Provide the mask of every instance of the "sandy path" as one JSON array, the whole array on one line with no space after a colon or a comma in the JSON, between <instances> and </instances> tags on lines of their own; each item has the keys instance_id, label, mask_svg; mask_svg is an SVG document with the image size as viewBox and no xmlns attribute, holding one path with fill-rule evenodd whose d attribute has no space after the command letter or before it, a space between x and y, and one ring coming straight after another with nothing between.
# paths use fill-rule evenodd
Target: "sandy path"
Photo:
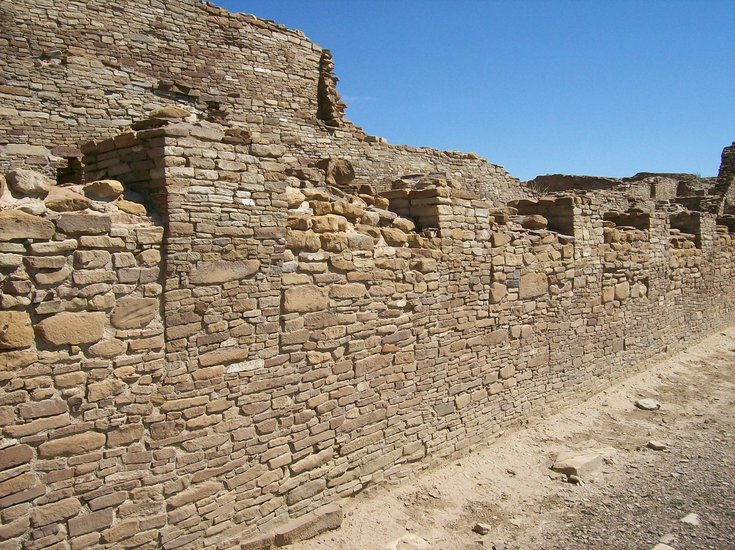
<instances>
[{"instance_id":1,"label":"sandy path","mask_svg":"<svg viewBox=\"0 0 735 550\"><path fill-rule=\"evenodd\" d=\"M342 528L290 548L302 550L394 549L403 550L426 548L456 549L477 548L652 548L662 540L674 548L735 548L735 350L735 327L731 327L678 355L667 358L585 402L524 429L506 433L464 457L433 470L420 472L398 483L369 490L344 503L345 517ZM603 467L582 486L569 484L549 469L557 453L568 451L597 451L604 457ZM635 409L634 402L643 396L660 400L662 409L652 412ZM699 514L699 527L678 521L689 512ZM666 443L667 451L654 451L644 447L651 439ZM490 525L490 532L481 536L471 530L477 521Z\"/></svg>"}]
</instances>

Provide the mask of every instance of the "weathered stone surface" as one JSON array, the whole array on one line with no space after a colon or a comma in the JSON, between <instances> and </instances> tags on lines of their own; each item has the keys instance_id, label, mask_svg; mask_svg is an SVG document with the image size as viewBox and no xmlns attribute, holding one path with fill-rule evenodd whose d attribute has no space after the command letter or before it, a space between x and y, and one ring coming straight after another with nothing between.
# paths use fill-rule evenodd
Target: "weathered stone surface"
<instances>
[{"instance_id":1,"label":"weathered stone surface","mask_svg":"<svg viewBox=\"0 0 735 550\"><path fill-rule=\"evenodd\" d=\"M77 515L81 509L81 504L77 498L66 498L55 502L34 508L31 515L31 523L36 527L57 523Z\"/></svg>"},{"instance_id":2,"label":"weathered stone surface","mask_svg":"<svg viewBox=\"0 0 735 550\"><path fill-rule=\"evenodd\" d=\"M210 481L194 485L170 498L168 503L173 507L178 507L201 500L218 492L222 487L221 483Z\"/></svg>"},{"instance_id":3,"label":"weathered stone surface","mask_svg":"<svg viewBox=\"0 0 735 550\"><path fill-rule=\"evenodd\" d=\"M0 311L0 350L28 348L33 345L35 339L35 335L32 327L30 317L26 312L16 311Z\"/></svg>"},{"instance_id":4,"label":"weathered stone surface","mask_svg":"<svg viewBox=\"0 0 735 550\"><path fill-rule=\"evenodd\" d=\"M336 158L326 158L317 162L316 166L325 172L325 180L327 184L340 186L350 184L355 178L355 171L351 162L346 159Z\"/></svg>"},{"instance_id":5,"label":"weathered stone surface","mask_svg":"<svg viewBox=\"0 0 735 550\"><path fill-rule=\"evenodd\" d=\"M519 298L522 300L536 298L545 295L548 291L548 277L543 273L528 273L521 276L519 288Z\"/></svg>"},{"instance_id":6,"label":"weathered stone surface","mask_svg":"<svg viewBox=\"0 0 735 550\"><path fill-rule=\"evenodd\" d=\"M661 404L657 400L650 398L646 398L644 399L640 399L635 402L635 406L640 409L650 411L657 410L661 408Z\"/></svg>"},{"instance_id":7,"label":"weathered stone surface","mask_svg":"<svg viewBox=\"0 0 735 550\"><path fill-rule=\"evenodd\" d=\"M72 519L68 521L69 534L73 537L78 537L87 533L99 532L113 524L113 512L112 507L99 511L88 513Z\"/></svg>"},{"instance_id":8,"label":"weathered stone surface","mask_svg":"<svg viewBox=\"0 0 735 550\"><path fill-rule=\"evenodd\" d=\"M142 204L127 200L119 199L115 203L118 208L122 211L136 216L146 216L147 212L146 207Z\"/></svg>"},{"instance_id":9,"label":"weathered stone surface","mask_svg":"<svg viewBox=\"0 0 735 550\"><path fill-rule=\"evenodd\" d=\"M507 295L507 289L506 285L498 282L493 282L490 286L489 290L491 303L497 303L501 302L503 298Z\"/></svg>"},{"instance_id":10,"label":"weathered stone surface","mask_svg":"<svg viewBox=\"0 0 735 550\"><path fill-rule=\"evenodd\" d=\"M140 424L128 424L130 425L125 425L107 434L107 447L114 447L126 445L136 441L140 440L144 433L144 427Z\"/></svg>"},{"instance_id":11,"label":"weathered stone surface","mask_svg":"<svg viewBox=\"0 0 735 550\"><path fill-rule=\"evenodd\" d=\"M111 322L114 327L121 329L141 328L146 326L152 321L159 309L159 303L157 299L153 298L129 297L125 297L117 302L111 316Z\"/></svg>"},{"instance_id":12,"label":"weathered stone surface","mask_svg":"<svg viewBox=\"0 0 735 550\"><path fill-rule=\"evenodd\" d=\"M337 529L341 526L343 515L341 507L336 504L330 504L322 507L301 517L291 521L280 527L275 532L275 544L278 546L284 546L312 538L327 531Z\"/></svg>"},{"instance_id":13,"label":"weathered stone surface","mask_svg":"<svg viewBox=\"0 0 735 550\"><path fill-rule=\"evenodd\" d=\"M109 216L89 214L62 214L57 221L57 226L59 231L68 235L93 234L99 234L108 233L111 228L111 219Z\"/></svg>"},{"instance_id":14,"label":"weathered stone surface","mask_svg":"<svg viewBox=\"0 0 735 550\"><path fill-rule=\"evenodd\" d=\"M303 500L311 497L323 491L326 487L326 479L314 479L314 480L304 483L293 489L289 492L286 498L288 504L292 505Z\"/></svg>"},{"instance_id":15,"label":"weathered stone surface","mask_svg":"<svg viewBox=\"0 0 735 550\"><path fill-rule=\"evenodd\" d=\"M33 457L33 451L30 446L23 444L19 444L0 450L0 471L30 462Z\"/></svg>"},{"instance_id":16,"label":"weathered stone surface","mask_svg":"<svg viewBox=\"0 0 735 550\"><path fill-rule=\"evenodd\" d=\"M575 475L581 478L587 478L599 470L602 466L602 456L597 453L589 453L579 454L571 452L565 453L559 456L552 467L553 470L567 475Z\"/></svg>"},{"instance_id":17,"label":"weathered stone surface","mask_svg":"<svg viewBox=\"0 0 735 550\"><path fill-rule=\"evenodd\" d=\"M100 340L108 320L104 313L72 313L64 312L45 319L38 323L36 330L38 334L43 340L52 345L79 344L87 344L94 343Z\"/></svg>"},{"instance_id":18,"label":"weathered stone surface","mask_svg":"<svg viewBox=\"0 0 735 550\"><path fill-rule=\"evenodd\" d=\"M283 309L287 312L313 312L320 311L327 308L329 300L324 290L314 285L299 285L285 290L283 301Z\"/></svg>"},{"instance_id":19,"label":"weathered stone surface","mask_svg":"<svg viewBox=\"0 0 735 550\"><path fill-rule=\"evenodd\" d=\"M91 402L102 400L121 392L127 386L123 381L115 379L109 379L89 384L87 388L87 399Z\"/></svg>"},{"instance_id":20,"label":"weathered stone surface","mask_svg":"<svg viewBox=\"0 0 735 550\"><path fill-rule=\"evenodd\" d=\"M53 458L59 456L71 456L86 453L104 446L106 439L105 435L97 432L86 432L80 434L54 439L41 444L39 448L39 456L42 458Z\"/></svg>"},{"instance_id":21,"label":"weathered stone surface","mask_svg":"<svg viewBox=\"0 0 735 550\"><path fill-rule=\"evenodd\" d=\"M220 261L203 264L194 269L191 273L189 279L191 283L204 285L209 284L218 284L243 279L257 273L260 267L260 262L257 260L244 260L242 261Z\"/></svg>"},{"instance_id":22,"label":"weathered stone surface","mask_svg":"<svg viewBox=\"0 0 735 550\"><path fill-rule=\"evenodd\" d=\"M0 241L9 241L17 239L24 239L47 240L53 236L55 231L53 223L37 216L14 210L0 211Z\"/></svg>"},{"instance_id":23,"label":"weathered stone surface","mask_svg":"<svg viewBox=\"0 0 735 550\"><path fill-rule=\"evenodd\" d=\"M107 339L101 340L90 347L89 351L93 356L100 357L108 357L106 358L114 357L123 353L127 347L126 343L117 339Z\"/></svg>"},{"instance_id":24,"label":"weathered stone surface","mask_svg":"<svg viewBox=\"0 0 735 550\"><path fill-rule=\"evenodd\" d=\"M55 182L43 174L31 170L21 169L17 169L11 171L6 174L6 180L11 190L21 195L38 196L42 197L46 196L51 188L55 186Z\"/></svg>"},{"instance_id":25,"label":"weathered stone surface","mask_svg":"<svg viewBox=\"0 0 735 550\"><path fill-rule=\"evenodd\" d=\"M99 180L86 184L83 189L85 195L95 200L109 201L118 198L124 191L124 186L118 180Z\"/></svg>"},{"instance_id":26,"label":"weathered stone surface","mask_svg":"<svg viewBox=\"0 0 735 550\"><path fill-rule=\"evenodd\" d=\"M175 105L168 105L153 109L150 113L150 118L182 120L192 115L190 111L182 107Z\"/></svg>"},{"instance_id":27,"label":"weathered stone surface","mask_svg":"<svg viewBox=\"0 0 735 550\"><path fill-rule=\"evenodd\" d=\"M249 353L247 349L235 348L226 348L224 349L217 350L201 355L199 358L200 365L206 367L216 365L222 365L244 360L248 357Z\"/></svg>"},{"instance_id":28,"label":"weathered stone surface","mask_svg":"<svg viewBox=\"0 0 735 550\"><path fill-rule=\"evenodd\" d=\"M614 291L616 300L622 300L626 299L630 297L630 285L626 280L625 282L619 283L615 285L615 289Z\"/></svg>"},{"instance_id":29,"label":"weathered stone surface","mask_svg":"<svg viewBox=\"0 0 735 550\"><path fill-rule=\"evenodd\" d=\"M548 220L544 216L538 215L530 215L524 217L521 223L523 227L534 230L545 229L548 224Z\"/></svg>"},{"instance_id":30,"label":"weathered stone surface","mask_svg":"<svg viewBox=\"0 0 735 550\"><path fill-rule=\"evenodd\" d=\"M59 187L53 187L48 194L44 201L47 208L57 212L69 212L85 210L90 206L91 201L82 195L65 188Z\"/></svg>"}]
</instances>

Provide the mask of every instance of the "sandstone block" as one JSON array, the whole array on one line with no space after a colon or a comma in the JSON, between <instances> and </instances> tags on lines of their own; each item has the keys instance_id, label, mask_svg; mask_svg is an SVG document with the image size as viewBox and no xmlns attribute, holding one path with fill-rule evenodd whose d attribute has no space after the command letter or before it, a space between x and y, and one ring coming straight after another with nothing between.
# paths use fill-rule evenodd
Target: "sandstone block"
<instances>
[{"instance_id":1,"label":"sandstone block","mask_svg":"<svg viewBox=\"0 0 735 550\"><path fill-rule=\"evenodd\" d=\"M602 467L602 459L601 455L594 453L577 454L573 453L565 453L559 456L552 467L553 470L567 475L575 475L581 478L588 477Z\"/></svg>"},{"instance_id":2,"label":"sandstone block","mask_svg":"<svg viewBox=\"0 0 735 550\"><path fill-rule=\"evenodd\" d=\"M399 229L404 232L408 233L415 230L415 226L414 222L408 219L400 217L398 217L391 223L395 228Z\"/></svg>"},{"instance_id":3,"label":"sandstone block","mask_svg":"<svg viewBox=\"0 0 735 550\"><path fill-rule=\"evenodd\" d=\"M53 187L45 198L44 203L47 208L56 212L67 212L80 211L89 208L91 201L82 195L62 187Z\"/></svg>"},{"instance_id":4,"label":"sandstone block","mask_svg":"<svg viewBox=\"0 0 735 550\"><path fill-rule=\"evenodd\" d=\"M615 296L615 289L612 285L608 287L603 287L602 290L602 299L603 303L605 303L613 301Z\"/></svg>"},{"instance_id":5,"label":"sandstone block","mask_svg":"<svg viewBox=\"0 0 735 550\"><path fill-rule=\"evenodd\" d=\"M507 294L507 286L499 282L495 282L490 285L489 292L489 298L491 303L499 303Z\"/></svg>"},{"instance_id":6,"label":"sandstone block","mask_svg":"<svg viewBox=\"0 0 735 550\"><path fill-rule=\"evenodd\" d=\"M142 204L123 199L119 199L114 204L122 211L132 215L139 216L146 216L147 212L146 207Z\"/></svg>"},{"instance_id":7,"label":"sandstone block","mask_svg":"<svg viewBox=\"0 0 735 550\"><path fill-rule=\"evenodd\" d=\"M39 456L42 458L53 458L59 456L72 456L78 454L83 454L104 446L106 439L105 435L97 432L86 432L83 433L51 440L41 444L39 448Z\"/></svg>"},{"instance_id":8,"label":"sandstone block","mask_svg":"<svg viewBox=\"0 0 735 550\"><path fill-rule=\"evenodd\" d=\"M22 492L32 488L39 482L38 478L36 474L32 472L27 472L9 479L0 483L0 501L4 500L7 496Z\"/></svg>"},{"instance_id":9,"label":"sandstone block","mask_svg":"<svg viewBox=\"0 0 735 550\"><path fill-rule=\"evenodd\" d=\"M321 311L327 308L329 301L324 289L313 285L300 285L288 288L284 291L283 310L287 312L300 312L300 313Z\"/></svg>"},{"instance_id":10,"label":"sandstone block","mask_svg":"<svg viewBox=\"0 0 735 550\"><path fill-rule=\"evenodd\" d=\"M543 216L536 214L532 215L525 216L521 222L522 226L528 229L534 230L545 229L548 224L548 220Z\"/></svg>"},{"instance_id":11,"label":"sandstone block","mask_svg":"<svg viewBox=\"0 0 735 550\"><path fill-rule=\"evenodd\" d=\"M113 511L110 507L106 509L89 513L69 520L68 524L69 536L76 537L88 533L99 532L112 525L113 519Z\"/></svg>"},{"instance_id":12,"label":"sandstone block","mask_svg":"<svg viewBox=\"0 0 735 550\"><path fill-rule=\"evenodd\" d=\"M0 355L0 371L11 371L24 368L34 362L38 357L37 352L31 351L3 351Z\"/></svg>"},{"instance_id":13,"label":"sandstone block","mask_svg":"<svg viewBox=\"0 0 735 550\"><path fill-rule=\"evenodd\" d=\"M316 167L324 171L326 184L339 186L351 183L355 177L355 171L350 161L346 159L336 158L326 158L316 162Z\"/></svg>"},{"instance_id":14,"label":"sandstone block","mask_svg":"<svg viewBox=\"0 0 735 550\"><path fill-rule=\"evenodd\" d=\"M321 243L319 237L312 231L305 231L295 230L288 228L286 235L286 245L289 249L298 250L316 251L320 249Z\"/></svg>"},{"instance_id":15,"label":"sandstone block","mask_svg":"<svg viewBox=\"0 0 735 550\"><path fill-rule=\"evenodd\" d=\"M222 487L221 483L213 481L209 481L196 485L192 486L185 490L175 495L168 500L171 507L178 507L201 500L218 492Z\"/></svg>"},{"instance_id":16,"label":"sandstone block","mask_svg":"<svg viewBox=\"0 0 735 550\"><path fill-rule=\"evenodd\" d=\"M109 263L111 256L109 252L102 250L92 250L88 251L76 251L74 254L74 263L75 267L80 268L94 269L97 268L103 268Z\"/></svg>"},{"instance_id":17,"label":"sandstone block","mask_svg":"<svg viewBox=\"0 0 735 550\"><path fill-rule=\"evenodd\" d=\"M81 504L77 498L66 498L61 500L48 504L42 506L34 507L31 514L31 522L35 528L54 523L58 523L72 517L76 516L81 510Z\"/></svg>"},{"instance_id":18,"label":"sandstone block","mask_svg":"<svg viewBox=\"0 0 735 550\"><path fill-rule=\"evenodd\" d=\"M330 297L339 299L352 298L359 298L365 295L367 291L365 285L358 283L347 283L349 284L336 285L330 286L329 293Z\"/></svg>"},{"instance_id":19,"label":"sandstone block","mask_svg":"<svg viewBox=\"0 0 735 550\"><path fill-rule=\"evenodd\" d=\"M389 246L400 247L404 246L407 242L408 238L405 232L399 229L391 227L386 227L381 229L381 232L384 239Z\"/></svg>"},{"instance_id":20,"label":"sandstone block","mask_svg":"<svg viewBox=\"0 0 735 550\"><path fill-rule=\"evenodd\" d=\"M272 158L279 158L283 156L286 151L286 147L282 145L269 144L251 144L251 154L255 156L261 157Z\"/></svg>"},{"instance_id":21,"label":"sandstone block","mask_svg":"<svg viewBox=\"0 0 735 550\"><path fill-rule=\"evenodd\" d=\"M105 339L98 342L90 347L89 350L90 354L97 357L104 357L108 358L117 356L123 353L127 347L127 343L116 339Z\"/></svg>"},{"instance_id":22,"label":"sandstone block","mask_svg":"<svg viewBox=\"0 0 735 550\"><path fill-rule=\"evenodd\" d=\"M92 313L77 313L63 312L43 320L37 325L36 329L40 337L49 344L58 346L68 344L74 345L95 343L101 339L107 321L105 313L100 312Z\"/></svg>"},{"instance_id":23,"label":"sandstone block","mask_svg":"<svg viewBox=\"0 0 735 550\"><path fill-rule=\"evenodd\" d=\"M293 187L287 187L285 193L285 199L290 209L297 208L306 200L306 196L298 189Z\"/></svg>"},{"instance_id":24,"label":"sandstone block","mask_svg":"<svg viewBox=\"0 0 735 550\"><path fill-rule=\"evenodd\" d=\"M302 484L291 490L288 494L286 498L288 504L292 505L303 500L310 498L320 493L326 489L326 480L322 478L318 478Z\"/></svg>"},{"instance_id":25,"label":"sandstone block","mask_svg":"<svg viewBox=\"0 0 735 550\"><path fill-rule=\"evenodd\" d=\"M114 327L121 329L125 329L142 328L149 324L153 319L159 309L159 303L157 299L153 298L131 297L126 297L118 300L112 312L111 322Z\"/></svg>"},{"instance_id":26,"label":"sandstone block","mask_svg":"<svg viewBox=\"0 0 735 550\"><path fill-rule=\"evenodd\" d=\"M183 120L191 115L191 111L176 105L168 105L153 109L149 114L150 118L161 119Z\"/></svg>"},{"instance_id":27,"label":"sandstone block","mask_svg":"<svg viewBox=\"0 0 735 550\"><path fill-rule=\"evenodd\" d=\"M43 174L31 170L17 169L6 173L6 179L10 189L19 194L24 195L44 197L56 183Z\"/></svg>"},{"instance_id":28,"label":"sandstone block","mask_svg":"<svg viewBox=\"0 0 735 550\"><path fill-rule=\"evenodd\" d=\"M32 346L35 340L35 335L31 323L30 317L26 312L14 311L0 311L0 349L15 349L26 348Z\"/></svg>"},{"instance_id":29,"label":"sandstone block","mask_svg":"<svg viewBox=\"0 0 735 550\"><path fill-rule=\"evenodd\" d=\"M501 232L494 232L492 235L492 241L493 247L499 247L504 246L509 243L512 239L511 235L507 233Z\"/></svg>"},{"instance_id":30,"label":"sandstone block","mask_svg":"<svg viewBox=\"0 0 735 550\"><path fill-rule=\"evenodd\" d=\"M31 447L24 444L16 445L0 450L0 471L30 462L33 457L33 452Z\"/></svg>"},{"instance_id":31,"label":"sandstone block","mask_svg":"<svg viewBox=\"0 0 735 550\"><path fill-rule=\"evenodd\" d=\"M346 228L346 218L332 214L327 214L320 216L314 216L312 219L312 230L318 233L331 232L337 232Z\"/></svg>"},{"instance_id":32,"label":"sandstone block","mask_svg":"<svg viewBox=\"0 0 735 550\"><path fill-rule=\"evenodd\" d=\"M528 273L521 276L519 290L519 298L522 300L531 299L545 295L548 291L548 277L543 273Z\"/></svg>"},{"instance_id":33,"label":"sandstone block","mask_svg":"<svg viewBox=\"0 0 735 550\"><path fill-rule=\"evenodd\" d=\"M275 544L278 546L283 546L310 539L318 535L327 531L336 529L341 526L343 515L341 507L336 504L330 504L320 508L301 517L291 521L280 527L275 532Z\"/></svg>"},{"instance_id":34,"label":"sandstone block","mask_svg":"<svg viewBox=\"0 0 735 550\"><path fill-rule=\"evenodd\" d=\"M630 284L626 281L614 285L616 286L614 291L616 300L622 300L626 299L630 297Z\"/></svg>"},{"instance_id":35,"label":"sandstone block","mask_svg":"<svg viewBox=\"0 0 735 550\"><path fill-rule=\"evenodd\" d=\"M57 221L57 226L59 231L68 235L77 235L82 234L87 235L107 233L111 228L111 219L109 216L89 214L62 214Z\"/></svg>"},{"instance_id":36,"label":"sandstone block","mask_svg":"<svg viewBox=\"0 0 735 550\"><path fill-rule=\"evenodd\" d=\"M32 419L58 415L67 412L68 409L66 401L59 399L47 399L45 400L27 403L23 403L19 405L19 412L22 418L27 420Z\"/></svg>"},{"instance_id":37,"label":"sandstone block","mask_svg":"<svg viewBox=\"0 0 735 550\"><path fill-rule=\"evenodd\" d=\"M139 440L143 436L144 428L142 424L129 424L120 427L116 430L112 431L107 434L107 446L112 447L123 446Z\"/></svg>"},{"instance_id":38,"label":"sandstone block","mask_svg":"<svg viewBox=\"0 0 735 550\"><path fill-rule=\"evenodd\" d=\"M202 264L195 268L190 274L189 279L191 283L204 285L211 284L218 284L230 281L239 280L250 276L258 272L260 265L259 260L243 260L239 261L219 261Z\"/></svg>"},{"instance_id":39,"label":"sandstone block","mask_svg":"<svg viewBox=\"0 0 735 550\"><path fill-rule=\"evenodd\" d=\"M89 384L87 388L87 397L88 401L93 402L104 399L121 392L126 386L126 385L123 381L115 379L109 379Z\"/></svg>"},{"instance_id":40,"label":"sandstone block","mask_svg":"<svg viewBox=\"0 0 735 550\"><path fill-rule=\"evenodd\" d=\"M139 531L140 523L139 519L125 519L105 531L102 536L105 542L116 542L130 539Z\"/></svg>"},{"instance_id":41,"label":"sandstone block","mask_svg":"<svg viewBox=\"0 0 735 550\"><path fill-rule=\"evenodd\" d=\"M225 348L203 354L199 358L200 365L203 367L207 367L215 365L222 365L244 360L248 357L249 353L248 349L236 348Z\"/></svg>"},{"instance_id":42,"label":"sandstone block","mask_svg":"<svg viewBox=\"0 0 735 550\"><path fill-rule=\"evenodd\" d=\"M124 191L124 187L122 183L116 180L99 180L86 184L83 189L84 193L89 197L96 200L109 201L118 198Z\"/></svg>"},{"instance_id":43,"label":"sandstone block","mask_svg":"<svg viewBox=\"0 0 735 550\"><path fill-rule=\"evenodd\" d=\"M15 210L6 210L0 212L0 241L10 241L16 239L24 239L47 240L51 239L55 232L54 224L51 222L38 216Z\"/></svg>"},{"instance_id":44,"label":"sandstone block","mask_svg":"<svg viewBox=\"0 0 735 550\"><path fill-rule=\"evenodd\" d=\"M161 260L161 255L159 250L153 249L149 249L143 251L136 256L138 263L143 266L150 267L155 266L159 264Z\"/></svg>"}]
</instances>

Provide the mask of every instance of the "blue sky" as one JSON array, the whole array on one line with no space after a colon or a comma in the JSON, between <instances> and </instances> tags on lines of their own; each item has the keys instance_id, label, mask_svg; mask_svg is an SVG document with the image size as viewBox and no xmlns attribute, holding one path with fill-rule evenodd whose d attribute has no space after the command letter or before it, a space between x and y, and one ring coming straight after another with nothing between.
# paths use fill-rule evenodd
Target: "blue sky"
<instances>
[{"instance_id":1,"label":"blue sky","mask_svg":"<svg viewBox=\"0 0 735 550\"><path fill-rule=\"evenodd\" d=\"M217 0L217 4L234 11L251 13L303 31L314 42L333 51L340 90L349 106L347 116L367 131L393 143L477 152L524 180L545 173L571 173L622 177L640 171L696 172L706 176L717 173L722 148L735 140L735 0L606 1L356 0Z\"/></svg>"}]
</instances>

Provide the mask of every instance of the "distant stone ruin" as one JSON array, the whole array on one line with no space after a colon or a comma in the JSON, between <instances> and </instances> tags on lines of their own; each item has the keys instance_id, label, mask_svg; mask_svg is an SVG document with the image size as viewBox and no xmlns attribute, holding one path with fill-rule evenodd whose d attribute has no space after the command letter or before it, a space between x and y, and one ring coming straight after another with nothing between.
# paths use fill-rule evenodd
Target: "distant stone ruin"
<instances>
[{"instance_id":1,"label":"distant stone ruin","mask_svg":"<svg viewBox=\"0 0 735 550\"><path fill-rule=\"evenodd\" d=\"M14 0L0 6L0 122L0 550L23 548L272 548L338 526L341 519L340 500L368 487L447 460L511 425L570 404L641 368L643 360L687 345L733 321L733 147L726 148L718 180L701 184L676 175L640 174L626 181L553 176L562 183L524 184L475 154L391 145L346 120L330 55L296 31L194 0L76 1Z\"/></svg>"}]
</instances>

